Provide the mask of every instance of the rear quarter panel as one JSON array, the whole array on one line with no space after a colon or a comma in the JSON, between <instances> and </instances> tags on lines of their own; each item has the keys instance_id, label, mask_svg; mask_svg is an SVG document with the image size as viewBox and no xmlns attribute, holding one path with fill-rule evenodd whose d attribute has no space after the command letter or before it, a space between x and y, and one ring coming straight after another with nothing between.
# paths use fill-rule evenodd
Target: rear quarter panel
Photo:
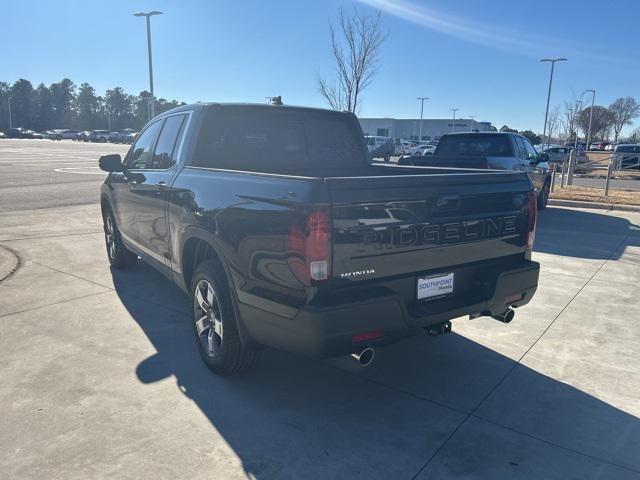
<instances>
[{"instance_id":1,"label":"rear quarter panel","mask_svg":"<svg viewBox=\"0 0 640 480\"><path fill-rule=\"evenodd\" d=\"M287 250L287 235L292 224L304 217L306 207L311 203L328 203L327 189L323 181L319 179L186 167L175 180L169 195L168 213L172 242L172 268L176 274L181 275L184 269L181 261L184 244L196 233L212 242L229 271L232 285L240 302L268 308L270 301L296 307L306 302L307 291L289 267L289 260L294 253Z\"/></svg>"}]
</instances>

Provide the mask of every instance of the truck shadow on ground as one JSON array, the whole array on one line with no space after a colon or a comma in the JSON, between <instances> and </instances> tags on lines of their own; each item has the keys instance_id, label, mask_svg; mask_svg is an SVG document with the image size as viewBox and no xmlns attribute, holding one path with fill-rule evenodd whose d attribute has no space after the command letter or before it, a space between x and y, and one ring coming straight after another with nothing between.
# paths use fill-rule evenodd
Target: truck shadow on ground
<instances>
[{"instance_id":1,"label":"truck shadow on ground","mask_svg":"<svg viewBox=\"0 0 640 480\"><path fill-rule=\"evenodd\" d=\"M536 252L589 259L618 259L628 245L640 246L640 226L634 224L625 218L609 215L595 211L583 211L574 209L558 208L550 207L539 213L534 249Z\"/></svg>"},{"instance_id":2,"label":"truck shadow on ground","mask_svg":"<svg viewBox=\"0 0 640 480\"><path fill-rule=\"evenodd\" d=\"M627 473L640 471L640 424L639 419L578 389L518 364L509 358L455 333L442 337L419 337L379 350L376 365L362 371L348 358L325 361L300 357L266 349L254 371L225 379L209 373L197 354L188 313L188 301L185 295L144 263L135 269L135 277L159 286L162 296L162 305L130 295L131 273L112 271L114 283L123 304L158 352L139 363L135 371L139 380L147 385L172 376L176 380L176 395L187 395L213 425L210 444L185 449L185 456L220 449L219 434L242 463L245 473L253 478L412 478L471 411L494 429L496 424L520 443L520 447L507 448L489 434L480 439L466 439L473 453L455 452L455 473L479 474L510 463L521 465L523 476L532 465L540 465L539 451L550 443L565 449L560 457L578 466L597 458L625 467ZM542 445L528 453L527 441ZM228 464L228 459L220 458L221 465Z\"/></svg>"}]
</instances>

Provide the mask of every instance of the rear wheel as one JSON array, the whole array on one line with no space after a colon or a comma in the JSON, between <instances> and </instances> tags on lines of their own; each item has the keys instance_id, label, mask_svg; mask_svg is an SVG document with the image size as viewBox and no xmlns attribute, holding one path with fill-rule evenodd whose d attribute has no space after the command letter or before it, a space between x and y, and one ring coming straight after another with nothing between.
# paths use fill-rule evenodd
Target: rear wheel
<instances>
[{"instance_id":1,"label":"rear wheel","mask_svg":"<svg viewBox=\"0 0 640 480\"><path fill-rule=\"evenodd\" d=\"M104 225L105 243L110 264L114 267L120 269L126 269L131 268L137 263L137 255L127 249L124 245L111 210L105 210L103 217Z\"/></svg>"},{"instance_id":2,"label":"rear wheel","mask_svg":"<svg viewBox=\"0 0 640 480\"><path fill-rule=\"evenodd\" d=\"M190 292L193 305L193 327L196 344L201 357L209 369L218 374L231 374L247 370L254 364L259 351L251 350L242 345L239 334L237 321L233 307L228 284L223 271L219 264L211 260L207 260L198 266L193 276Z\"/></svg>"},{"instance_id":3,"label":"rear wheel","mask_svg":"<svg viewBox=\"0 0 640 480\"><path fill-rule=\"evenodd\" d=\"M390 155L388 154L386 154L383 159L385 160L383 161L388 163L390 160Z\"/></svg>"}]
</instances>

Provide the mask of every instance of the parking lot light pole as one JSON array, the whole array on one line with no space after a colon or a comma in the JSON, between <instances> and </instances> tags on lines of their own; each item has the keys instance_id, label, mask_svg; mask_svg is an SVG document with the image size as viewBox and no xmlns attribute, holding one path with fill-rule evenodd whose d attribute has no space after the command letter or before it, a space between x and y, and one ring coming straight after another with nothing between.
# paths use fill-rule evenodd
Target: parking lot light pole
<instances>
[{"instance_id":1,"label":"parking lot light pole","mask_svg":"<svg viewBox=\"0 0 640 480\"><path fill-rule=\"evenodd\" d=\"M419 145L422 140L422 135L423 119L423 115L424 101L429 99L429 97L417 97L417 99L421 101L420 122L419 135L418 143Z\"/></svg>"},{"instance_id":2,"label":"parking lot light pole","mask_svg":"<svg viewBox=\"0 0 640 480\"><path fill-rule=\"evenodd\" d=\"M459 111L459 108L452 108L450 109L453 113L452 122L452 130L450 131L454 132L455 130L455 126L456 112Z\"/></svg>"},{"instance_id":3,"label":"parking lot light pole","mask_svg":"<svg viewBox=\"0 0 640 480\"><path fill-rule=\"evenodd\" d=\"M13 128L12 123L11 104L11 96L9 95L7 95L8 112L9 120L9 128Z\"/></svg>"},{"instance_id":4,"label":"parking lot light pole","mask_svg":"<svg viewBox=\"0 0 640 480\"><path fill-rule=\"evenodd\" d=\"M142 12L138 12L133 14L134 16L146 18L147 40L148 48L148 63L149 71L150 93L150 119L155 116L155 102L153 82L152 61L151 37L150 24L150 17L156 15L162 14L162 12L156 11L152 11L146 13Z\"/></svg>"},{"instance_id":5,"label":"parking lot light pole","mask_svg":"<svg viewBox=\"0 0 640 480\"><path fill-rule=\"evenodd\" d=\"M552 86L555 63L568 60L565 58L557 58L555 59L545 58L540 60L542 62L550 62L551 66L547 98L545 114L543 133L543 142L547 132L548 111L549 109L551 90ZM547 148L549 147L550 141L550 133L547 137ZM544 142L543 144L543 151L544 149Z\"/></svg>"},{"instance_id":6,"label":"parking lot light pole","mask_svg":"<svg viewBox=\"0 0 640 480\"><path fill-rule=\"evenodd\" d=\"M585 92L591 92L592 94L592 99L589 118L589 122L586 143L586 151L589 151L590 146L591 136L592 119L595 97L596 91L593 89L588 89L590 90L585 90Z\"/></svg>"}]
</instances>

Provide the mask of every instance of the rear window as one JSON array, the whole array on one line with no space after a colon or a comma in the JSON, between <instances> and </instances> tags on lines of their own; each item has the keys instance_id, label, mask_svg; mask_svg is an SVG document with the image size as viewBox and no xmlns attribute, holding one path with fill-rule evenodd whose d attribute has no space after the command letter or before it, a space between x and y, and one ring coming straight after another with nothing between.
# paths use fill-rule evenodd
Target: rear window
<instances>
[{"instance_id":1,"label":"rear window","mask_svg":"<svg viewBox=\"0 0 640 480\"><path fill-rule=\"evenodd\" d=\"M442 137L437 148L437 154L447 156L492 156L499 157L512 155L509 141L507 136L499 135L483 135L476 134L466 136L458 135L454 135Z\"/></svg>"},{"instance_id":2,"label":"rear window","mask_svg":"<svg viewBox=\"0 0 640 480\"><path fill-rule=\"evenodd\" d=\"M356 121L351 117L340 113L299 111L286 109L238 108L213 107L209 109L199 136L192 166L268 172L291 172L300 175L322 168L340 169L364 165L366 161L361 132Z\"/></svg>"},{"instance_id":3,"label":"rear window","mask_svg":"<svg viewBox=\"0 0 640 480\"><path fill-rule=\"evenodd\" d=\"M640 152L640 147L632 146L620 146L619 148L618 146L617 152L626 153L631 153Z\"/></svg>"}]
</instances>

